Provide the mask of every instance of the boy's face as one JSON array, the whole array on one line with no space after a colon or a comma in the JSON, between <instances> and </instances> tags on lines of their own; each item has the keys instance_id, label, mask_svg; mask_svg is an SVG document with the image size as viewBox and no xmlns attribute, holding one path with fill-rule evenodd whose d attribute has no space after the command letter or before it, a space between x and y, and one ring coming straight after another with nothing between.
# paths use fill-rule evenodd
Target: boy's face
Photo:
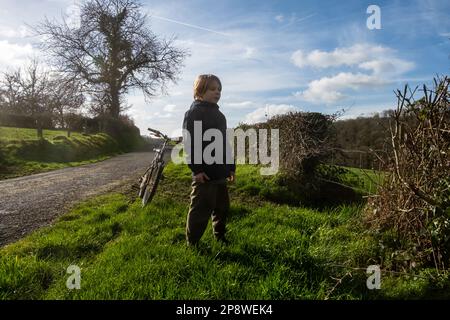
<instances>
[{"instance_id":1,"label":"boy's face","mask_svg":"<svg viewBox=\"0 0 450 320\"><path fill-rule=\"evenodd\" d=\"M212 103L216 103L220 100L221 94L221 89L218 82L217 81L213 81L209 86L207 90L202 97L202 100L208 102Z\"/></svg>"}]
</instances>

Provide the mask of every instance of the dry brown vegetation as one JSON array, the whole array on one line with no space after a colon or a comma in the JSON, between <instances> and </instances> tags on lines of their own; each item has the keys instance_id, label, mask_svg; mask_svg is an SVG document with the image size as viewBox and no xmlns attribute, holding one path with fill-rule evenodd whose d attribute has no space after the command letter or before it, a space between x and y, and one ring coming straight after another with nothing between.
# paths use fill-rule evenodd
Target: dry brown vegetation
<instances>
[{"instance_id":1,"label":"dry brown vegetation","mask_svg":"<svg viewBox=\"0 0 450 320\"><path fill-rule=\"evenodd\" d=\"M426 86L412 90L406 85L403 91L397 90L398 105L391 118L390 129L390 139L391 147L388 154L388 160L384 161L384 168L388 174L377 195L369 199L367 210L367 221L372 229L382 235L381 231L387 231L392 237L383 243L392 249L392 269L408 269L420 266L433 266L438 270L443 270L449 267L450 261L450 131L449 77L435 79L433 89ZM417 100L413 99L417 92L422 92L423 96Z\"/></svg>"},{"instance_id":2,"label":"dry brown vegetation","mask_svg":"<svg viewBox=\"0 0 450 320\"><path fill-rule=\"evenodd\" d=\"M239 127L245 130L250 128L263 129L278 129L280 145L279 148L280 166L283 172L295 177L312 174L319 163L330 155L331 145L331 127L337 116L338 115L325 115L320 113L308 112L289 112L289 113L275 116L266 122L260 123L253 125L242 125ZM270 135L267 142L270 146Z\"/></svg>"}]
</instances>

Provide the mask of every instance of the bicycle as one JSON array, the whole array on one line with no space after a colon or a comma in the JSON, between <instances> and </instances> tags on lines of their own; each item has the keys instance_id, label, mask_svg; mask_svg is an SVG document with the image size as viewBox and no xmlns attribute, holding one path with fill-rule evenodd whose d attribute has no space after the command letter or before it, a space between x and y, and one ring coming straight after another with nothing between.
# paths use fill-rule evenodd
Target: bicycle
<instances>
[{"instance_id":1,"label":"bicycle","mask_svg":"<svg viewBox=\"0 0 450 320\"><path fill-rule=\"evenodd\" d=\"M156 192L157 187L162 175L163 170L165 166L165 162L163 158L164 154L167 144L171 141L175 141L170 138L166 135L155 129L148 128L149 131L155 136L163 139L163 143L160 149L155 148L153 149L156 153L154 158L149 166L139 180L139 191L138 195L142 200L142 207L145 207L152 199Z\"/></svg>"}]
</instances>

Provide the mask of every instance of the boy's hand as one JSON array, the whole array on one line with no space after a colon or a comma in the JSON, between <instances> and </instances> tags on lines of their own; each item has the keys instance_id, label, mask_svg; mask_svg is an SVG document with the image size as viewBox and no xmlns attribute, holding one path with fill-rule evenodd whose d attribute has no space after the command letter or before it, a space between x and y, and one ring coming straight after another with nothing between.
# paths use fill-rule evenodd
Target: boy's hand
<instances>
[{"instance_id":1,"label":"boy's hand","mask_svg":"<svg viewBox=\"0 0 450 320\"><path fill-rule=\"evenodd\" d=\"M230 172L230 175L227 180L230 182L234 182L235 180L235 172Z\"/></svg>"},{"instance_id":2,"label":"boy's hand","mask_svg":"<svg viewBox=\"0 0 450 320\"><path fill-rule=\"evenodd\" d=\"M200 173L196 175L194 175L194 181L201 183L203 183L211 179L203 172Z\"/></svg>"}]
</instances>

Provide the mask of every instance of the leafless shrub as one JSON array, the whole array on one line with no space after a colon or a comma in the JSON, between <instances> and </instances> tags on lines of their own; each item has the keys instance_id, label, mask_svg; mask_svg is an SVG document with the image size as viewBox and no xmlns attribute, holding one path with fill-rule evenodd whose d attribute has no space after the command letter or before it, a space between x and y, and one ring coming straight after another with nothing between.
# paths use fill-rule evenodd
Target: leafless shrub
<instances>
[{"instance_id":1,"label":"leafless shrub","mask_svg":"<svg viewBox=\"0 0 450 320\"><path fill-rule=\"evenodd\" d=\"M270 200L282 203L311 206L316 208L337 205L341 203L357 201L361 199L352 189L335 183L327 179L336 173L327 166L318 166L322 163L326 163L331 151L333 132L332 125L338 114L329 115L307 112L293 112L273 117L266 122L253 125L243 125L239 127L245 131L251 128L258 129L279 129L279 154L280 172L275 178L278 187L265 193L264 196ZM270 146L271 136L266 143ZM258 146L249 146L253 148Z\"/></svg>"},{"instance_id":2,"label":"leafless shrub","mask_svg":"<svg viewBox=\"0 0 450 320\"><path fill-rule=\"evenodd\" d=\"M306 112L289 112L289 113L272 117L266 122L260 123L253 125L243 125L239 126L244 130L251 128L260 129L279 129L280 146L279 150L280 154L280 166L283 172L294 177L312 173L321 160L327 157L330 153L331 148L330 143L330 128L337 115L325 115L320 113ZM270 145L270 136L268 142Z\"/></svg>"},{"instance_id":3,"label":"leafless shrub","mask_svg":"<svg viewBox=\"0 0 450 320\"><path fill-rule=\"evenodd\" d=\"M418 100L413 99L418 89L412 90L406 85L403 91L397 90L396 94L398 101L397 110L391 115L390 132L390 141L392 148L385 166L387 174L377 196L369 198L366 219L373 230L389 230L393 235L394 248L393 255L398 257L402 264L393 263L393 268L404 267L410 268L420 265L434 265L438 271L449 267L450 259L450 111L448 86L450 82L448 77L434 79L434 87L430 89L423 85L423 97Z\"/></svg>"}]
</instances>

